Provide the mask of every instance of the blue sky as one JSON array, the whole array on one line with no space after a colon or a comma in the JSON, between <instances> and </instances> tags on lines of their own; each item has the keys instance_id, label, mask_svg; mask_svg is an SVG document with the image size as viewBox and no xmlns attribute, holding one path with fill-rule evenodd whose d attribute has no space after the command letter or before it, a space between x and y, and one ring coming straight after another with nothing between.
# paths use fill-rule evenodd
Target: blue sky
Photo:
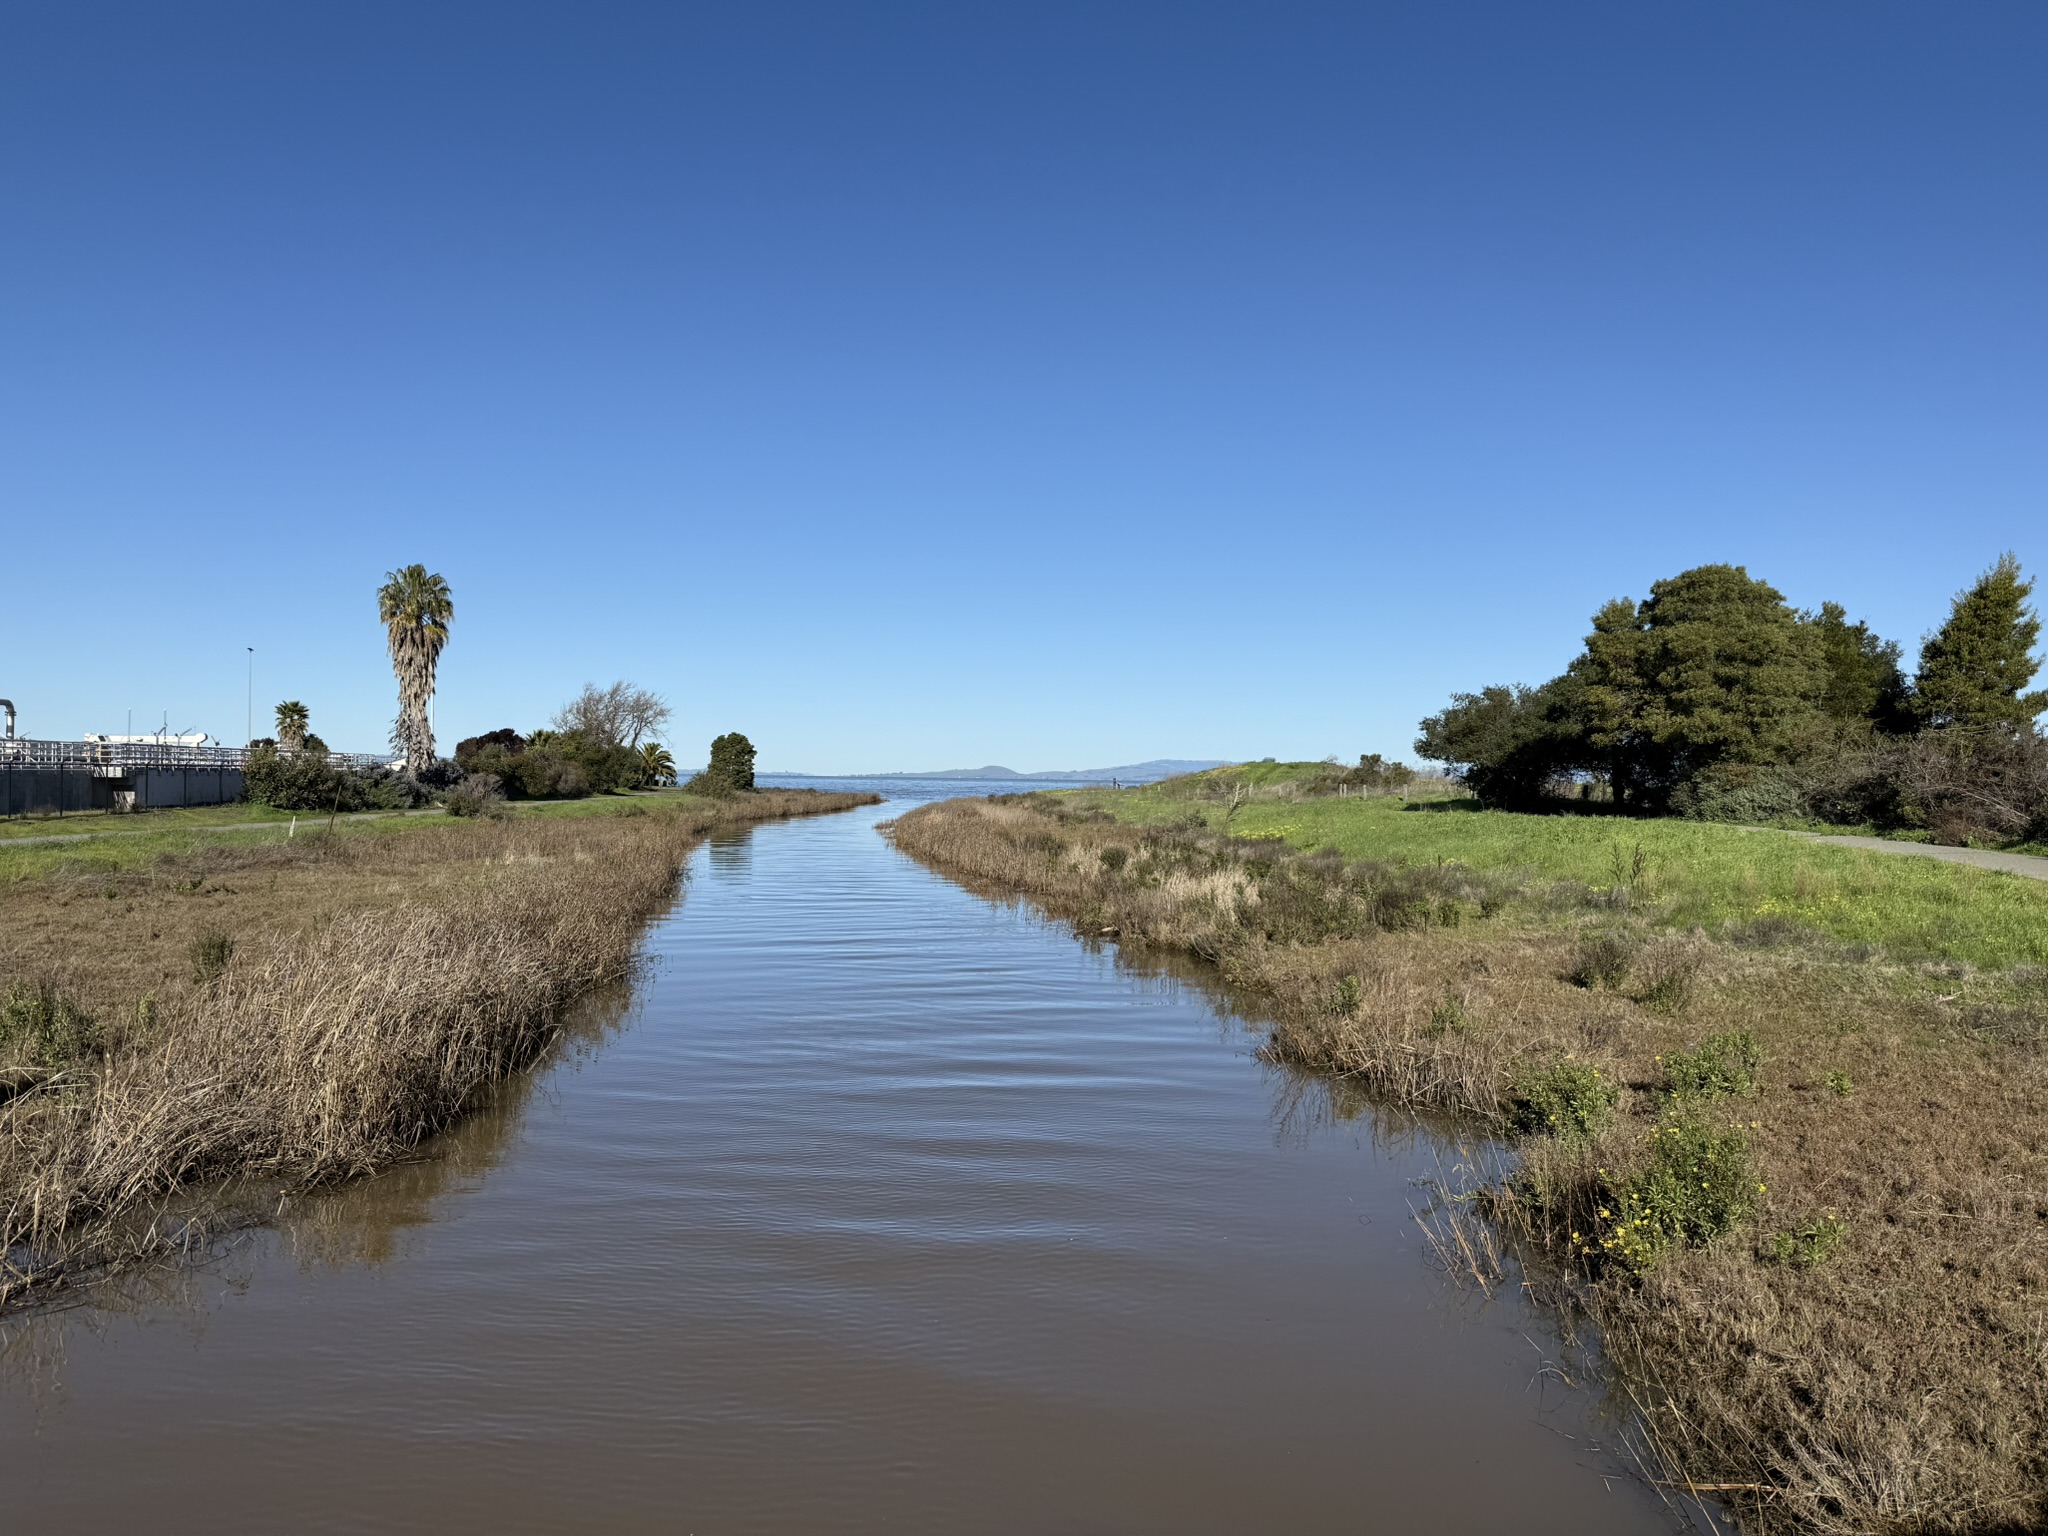
<instances>
[{"instance_id":1,"label":"blue sky","mask_svg":"<svg viewBox=\"0 0 2048 1536\"><path fill-rule=\"evenodd\" d=\"M1909 647L2003 548L2048 564L2048 11L2034 4L822 5L231 4L15 6L0 24L0 682L36 736L158 721L243 738L246 646L255 645L257 709L294 696L334 746L380 746L394 706L372 595L386 569L420 560L449 578L458 606L437 709L443 738L542 720L585 679L632 678L671 697L683 760L719 730L746 730L769 768L856 771L1003 762L1026 770L1175 757L1400 753L1450 690L1555 673L1599 603L1702 560L1743 562L1805 607L1833 598Z\"/></svg>"}]
</instances>

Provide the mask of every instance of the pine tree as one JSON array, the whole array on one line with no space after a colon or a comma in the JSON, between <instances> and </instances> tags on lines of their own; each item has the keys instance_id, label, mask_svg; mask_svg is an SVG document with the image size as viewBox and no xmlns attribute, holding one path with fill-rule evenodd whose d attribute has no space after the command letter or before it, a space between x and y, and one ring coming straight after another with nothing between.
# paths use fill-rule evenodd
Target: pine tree
<instances>
[{"instance_id":1,"label":"pine tree","mask_svg":"<svg viewBox=\"0 0 2048 1536\"><path fill-rule=\"evenodd\" d=\"M2025 692L2040 666L2031 653L2040 633L2040 619L2027 604L2033 583L2022 578L2018 559L2008 552L1971 587L1957 596L1949 620L1923 644L1916 686L1916 707L1924 723L1935 728L1996 729L2018 732L2030 731L2036 717L2048 706L2048 691Z\"/></svg>"},{"instance_id":2,"label":"pine tree","mask_svg":"<svg viewBox=\"0 0 2048 1536\"><path fill-rule=\"evenodd\" d=\"M1886 731L1907 732L1916 724L1908 707L1909 693L1900 664L1902 650L1896 642L1882 640L1864 622L1849 623L1842 605L1824 601L1818 614L1805 618L1818 636L1829 680L1819 702L1824 713L1843 721L1866 720Z\"/></svg>"}]
</instances>

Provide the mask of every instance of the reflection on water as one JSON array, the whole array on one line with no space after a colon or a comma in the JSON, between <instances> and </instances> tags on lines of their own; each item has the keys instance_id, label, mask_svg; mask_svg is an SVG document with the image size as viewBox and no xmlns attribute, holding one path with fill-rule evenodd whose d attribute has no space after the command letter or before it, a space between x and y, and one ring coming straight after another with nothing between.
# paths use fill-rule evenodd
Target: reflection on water
<instances>
[{"instance_id":1,"label":"reflection on water","mask_svg":"<svg viewBox=\"0 0 2048 1536\"><path fill-rule=\"evenodd\" d=\"M1174 964L1083 947L1026 911L978 899L896 855L871 829L898 806L727 838L700 851L686 899L650 936L650 975L581 1016L559 1056L437 1143L430 1158L298 1203L275 1228L240 1235L203 1271L150 1278L107 1308L47 1315L12 1329L0 1392L0 1477L23 1528L115 1529L190 1509L247 1529L495 1531L1665 1531L1676 1518L1605 1450L1596 1400L1560 1384L1554 1343L1511 1288L1485 1301L1432 1268L1410 1213L1444 1169L1477 1152L1451 1132L1256 1060L1258 1034Z\"/></svg>"}]
</instances>

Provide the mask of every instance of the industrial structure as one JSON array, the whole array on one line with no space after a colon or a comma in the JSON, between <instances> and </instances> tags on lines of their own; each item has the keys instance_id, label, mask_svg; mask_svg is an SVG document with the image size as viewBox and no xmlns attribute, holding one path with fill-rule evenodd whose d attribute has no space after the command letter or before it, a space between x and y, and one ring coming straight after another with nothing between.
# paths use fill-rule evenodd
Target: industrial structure
<instances>
[{"instance_id":1,"label":"industrial structure","mask_svg":"<svg viewBox=\"0 0 2048 1536\"><path fill-rule=\"evenodd\" d=\"M6 718L6 735L0 738L0 817L228 804L242 797L250 749L209 745L205 735L88 736L76 742L16 738L13 704L0 699ZM382 766L385 760L370 754L329 753L329 763L361 770Z\"/></svg>"}]
</instances>

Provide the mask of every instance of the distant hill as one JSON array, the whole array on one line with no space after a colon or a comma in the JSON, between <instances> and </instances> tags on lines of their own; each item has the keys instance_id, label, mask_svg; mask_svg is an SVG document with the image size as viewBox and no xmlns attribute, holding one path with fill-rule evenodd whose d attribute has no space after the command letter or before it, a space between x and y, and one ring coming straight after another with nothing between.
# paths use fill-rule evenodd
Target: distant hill
<instances>
[{"instance_id":1,"label":"distant hill","mask_svg":"<svg viewBox=\"0 0 2048 1536\"><path fill-rule=\"evenodd\" d=\"M1149 783L1175 775L1228 765L1220 760L1191 760L1159 759L1139 763L1092 769L1022 773L1002 765L913 773L846 775L842 777L882 780L902 780L919 779L997 781L1115 780L1121 783Z\"/></svg>"}]
</instances>

